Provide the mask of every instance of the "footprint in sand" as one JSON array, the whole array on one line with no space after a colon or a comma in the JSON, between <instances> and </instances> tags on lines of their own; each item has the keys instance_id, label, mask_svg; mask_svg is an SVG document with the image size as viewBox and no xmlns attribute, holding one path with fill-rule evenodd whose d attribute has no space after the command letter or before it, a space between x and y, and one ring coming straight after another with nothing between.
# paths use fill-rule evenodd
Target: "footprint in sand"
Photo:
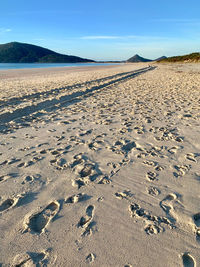
<instances>
[{"instance_id":1,"label":"footprint in sand","mask_svg":"<svg viewBox=\"0 0 200 267\"><path fill-rule=\"evenodd\" d=\"M48 205L42 211L32 215L32 216L29 217L27 222L25 222L25 232L28 230L39 234L45 231L46 227L59 211L60 205L57 201L53 201Z\"/></svg>"},{"instance_id":2,"label":"footprint in sand","mask_svg":"<svg viewBox=\"0 0 200 267\"><path fill-rule=\"evenodd\" d=\"M78 227L84 228L84 233L83 231L82 236L88 235L91 234L92 230L93 223L92 221L94 214L94 207L93 205L89 205L86 210L86 214L85 217L81 217L81 218L78 224Z\"/></svg>"},{"instance_id":3,"label":"footprint in sand","mask_svg":"<svg viewBox=\"0 0 200 267\"><path fill-rule=\"evenodd\" d=\"M0 182L2 182L8 179L9 178L11 177L8 175L2 175L4 176L0 176Z\"/></svg>"},{"instance_id":4,"label":"footprint in sand","mask_svg":"<svg viewBox=\"0 0 200 267\"><path fill-rule=\"evenodd\" d=\"M23 184L28 183L32 183L34 181L34 177L32 175L28 175L28 177L27 175L22 183Z\"/></svg>"},{"instance_id":5,"label":"footprint in sand","mask_svg":"<svg viewBox=\"0 0 200 267\"><path fill-rule=\"evenodd\" d=\"M148 193L149 194L153 196L156 196L160 194L160 190L157 188L152 186L147 189Z\"/></svg>"},{"instance_id":6,"label":"footprint in sand","mask_svg":"<svg viewBox=\"0 0 200 267\"><path fill-rule=\"evenodd\" d=\"M90 161L86 155L79 154L75 156L74 157L75 160L70 164L69 165L73 172L74 170L75 174L77 174L78 177L74 180L72 180L72 186L78 187L79 190L79 188L88 184L95 181L99 175L103 174L102 173L98 166L99 165L95 162Z\"/></svg>"},{"instance_id":7,"label":"footprint in sand","mask_svg":"<svg viewBox=\"0 0 200 267\"><path fill-rule=\"evenodd\" d=\"M86 262L90 264L91 263L93 263L96 257L96 255L92 253L90 253L86 258Z\"/></svg>"},{"instance_id":8,"label":"footprint in sand","mask_svg":"<svg viewBox=\"0 0 200 267\"><path fill-rule=\"evenodd\" d=\"M2 162L1 161L0 166L2 166L8 164L8 160L6 160Z\"/></svg>"},{"instance_id":9,"label":"footprint in sand","mask_svg":"<svg viewBox=\"0 0 200 267\"><path fill-rule=\"evenodd\" d=\"M167 226L171 229L173 229L175 227L172 222L165 217L164 217L153 215L148 211L142 208L136 203L132 203L129 207L129 212L131 213L131 217L135 218L134 217L143 219L146 223L147 224L144 229L145 231L148 235L157 234L163 231L164 231L165 228L163 227Z\"/></svg>"},{"instance_id":10,"label":"footprint in sand","mask_svg":"<svg viewBox=\"0 0 200 267\"><path fill-rule=\"evenodd\" d=\"M12 265L11 265L12 267L31 266L37 266L34 264L38 264L37 265L41 263L41 261L45 258L45 254L43 253L36 253L37 255L36 257L36 254L33 260L32 257L27 254L20 254L16 256Z\"/></svg>"},{"instance_id":11,"label":"footprint in sand","mask_svg":"<svg viewBox=\"0 0 200 267\"><path fill-rule=\"evenodd\" d=\"M146 161L143 161L143 164L153 167L154 167L158 164L156 162L148 160L144 160Z\"/></svg>"},{"instance_id":12,"label":"footprint in sand","mask_svg":"<svg viewBox=\"0 0 200 267\"><path fill-rule=\"evenodd\" d=\"M185 175L191 168L193 166L189 165L174 165L174 168L178 171L173 173L175 177L181 177Z\"/></svg>"},{"instance_id":13,"label":"footprint in sand","mask_svg":"<svg viewBox=\"0 0 200 267\"><path fill-rule=\"evenodd\" d=\"M11 267L17 267L28 266L47 266L47 262L48 264L52 264L55 262L56 258L56 257L51 254L51 249L47 249L47 250L40 253L30 252L25 253L16 255L12 264L11 263Z\"/></svg>"},{"instance_id":14,"label":"footprint in sand","mask_svg":"<svg viewBox=\"0 0 200 267\"><path fill-rule=\"evenodd\" d=\"M159 180L157 179L158 175L158 174L154 172L148 171L150 172L147 172L146 176L149 181L150 181Z\"/></svg>"},{"instance_id":15,"label":"footprint in sand","mask_svg":"<svg viewBox=\"0 0 200 267\"><path fill-rule=\"evenodd\" d=\"M46 154L48 152L46 151L48 150L44 149L38 152L41 154Z\"/></svg>"},{"instance_id":16,"label":"footprint in sand","mask_svg":"<svg viewBox=\"0 0 200 267\"><path fill-rule=\"evenodd\" d=\"M83 178L87 176L91 175L94 168L95 167L91 164L85 164L85 165L79 173L82 179Z\"/></svg>"},{"instance_id":17,"label":"footprint in sand","mask_svg":"<svg viewBox=\"0 0 200 267\"><path fill-rule=\"evenodd\" d=\"M117 192L115 193L115 197L119 199L128 199L132 197L133 197L133 195L130 190L125 190L122 192Z\"/></svg>"},{"instance_id":18,"label":"footprint in sand","mask_svg":"<svg viewBox=\"0 0 200 267\"><path fill-rule=\"evenodd\" d=\"M194 161L192 162L197 162L196 158L195 160L195 155L192 153L187 153L189 154L185 154L187 155L185 156L187 160Z\"/></svg>"},{"instance_id":19,"label":"footprint in sand","mask_svg":"<svg viewBox=\"0 0 200 267\"><path fill-rule=\"evenodd\" d=\"M197 240L200 241L200 212L196 214L193 216L193 219L196 226L196 230Z\"/></svg>"},{"instance_id":20,"label":"footprint in sand","mask_svg":"<svg viewBox=\"0 0 200 267\"><path fill-rule=\"evenodd\" d=\"M175 147L172 147L169 149L168 150L169 153L174 154L176 153L179 147L177 146L173 146Z\"/></svg>"},{"instance_id":21,"label":"footprint in sand","mask_svg":"<svg viewBox=\"0 0 200 267\"><path fill-rule=\"evenodd\" d=\"M79 226L84 227L87 223L91 221L93 216L94 206L90 205L89 205L86 210L86 215L85 217L81 217L79 224Z\"/></svg>"},{"instance_id":22,"label":"footprint in sand","mask_svg":"<svg viewBox=\"0 0 200 267\"><path fill-rule=\"evenodd\" d=\"M193 218L195 223L197 227L200 227L200 212L196 214L193 216Z\"/></svg>"},{"instance_id":23,"label":"footprint in sand","mask_svg":"<svg viewBox=\"0 0 200 267\"><path fill-rule=\"evenodd\" d=\"M196 267L196 263L192 256L188 253L184 253L182 256L183 266L186 267Z\"/></svg>"},{"instance_id":24,"label":"footprint in sand","mask_svg":"<svg viewBox=\"0 0 200 267\"><path fill-rule=\"evenodd\" d=\"M23 162L19 164L18 163L17 167L20 168L25 166L25 162Z\"/></svg>"},{"instance_id":25,"label":"footprint in sand","mask_svg":"<svg viewBox=\"0 0 200 267\"><path fill-rule=\"evenodd\" d=\"M110 184L111 182L111 181L110 177L104 176L105 177L100 177L100 179L98 183L99 184Z\"/></svg>"},{"instance_id":26,"label":"footprint in sand","mask_svg":"<svg viewBox=\"0 0 200 267\"><path fill-rule=\"evenodd\" d=\"M83 186L87 185L86 184L83 180L84 179L75 179L77 180L72 180L72 186L77 187L79 189Z\"/></svg>"},{"instance_id":27,"label":"footprint in sand","mask_svg":"<svg viewBox=\"0 0 200 267\"><path fill-rule=\"evenodd\" d=\"M104 141L102 140L95 140L97 141L90 142L88 145L88 147L92 150L96 150L96 151L101 149L103 147L104 143Z\"/></svg>"},{"instance_id":28,"label":"footprint in sand","mask_svg":"<svg viewBox=\"0 0 200 267\"><path fill-rule=\"evenodd\" d=\"M57 170L63 170L68 168L67 162L66 159L62 158L60 158L56 159L50 160L50 164L55 167L56 167Z\"/></svg>"},{"instance_id":29,"label":"footprint in sand","mask_svg":"<svg viewBox=\"0 0 200 267\"><path fill-rule=\"evenodd\" d=\"M158 225L152 224L148 224L144 229L145 231L148 235L157 234L163 231L163 228Z\"/></svg>"},{"instance_id":30,"label":"footprint in sand","mask_svg":"<svg viewBox=\"0 0 200 267\"><path fill-rule=\"evenodd\" d=\"M0 214L5 211L8 210L16 205L19 199L19 197L15 197L17 198L9 198L3 201L1 205L0 206Z\"/></svg>"},{"instance_id":31,"label":"footprint in sand","mask_svg":"<svg viewBox=\"0 0 200 267\"><path fill-rule=\"evenodd\" d=\"M78 193L80 194L73 195L65 199L65 203L76 203L87 200L92 197L90 196L82 193Z\"/></svg>"},{"instance_id":32,"label":"footprint in sand","mask_svg":"<svg viewBox=\"0 0 200 267\"><path fill-rule=\"evenodd\" d=\"M91 130L83 131L78 135L82 137L83 136L88 135L92 133L93 129L89 129Z\"/></svg>"},{"instance_id":33,"label":"footprint in sand","mask_svg":"<svg viewBox=\"0 0 200 267\"><path fill-rule=\"evenodd\" d=\"M172 193L168 195L160 202L161 209L162 208L168 215L172 209L173 211L173 207L172 203L177 197L174 193Z\"/></svg>"}]
</instances>

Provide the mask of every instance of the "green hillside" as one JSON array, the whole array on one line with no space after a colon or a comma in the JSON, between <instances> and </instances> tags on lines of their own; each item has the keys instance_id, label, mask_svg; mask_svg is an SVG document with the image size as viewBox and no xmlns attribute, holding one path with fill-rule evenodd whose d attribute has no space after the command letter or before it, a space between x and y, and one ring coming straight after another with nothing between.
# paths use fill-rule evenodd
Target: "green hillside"
<instances>
[{"instance_id":1,"label":"green hillside","mask_svg":"<svg viewBox=\"0 0 200 267\"><path fill-rule=\"evenodd\" d=\"M191 54L180 56L176 56L170 57L156 61L159 62L200 62L200 53L191 53Z\"/></svg>"},{"instance_id":2,"label":"green hillside","mask_svg":"<svg viewBox=\"0 0 200 267\"><path fill-rule=\"evenodd\" d=\"M68 63L89 62L95 62L92 60L83 58L75 56L67 55L63 55L42 47L30 44L21 43L17 42L10 42L12 43L2 44L0 46L0 63L34 63L38 62L43 63Z\"/></svg>"},{"instance_id":3,"label":"green hillside","mask_svg":"<svg viewBox=\"0 0 200 267\"><path fill-rule=\"evenodd\" d=\"M144 58L136 54L137 55L135 55L127 60L127 62L133 63L144 62L151 62L152 60Z\"/></svg>"}]
</instances>

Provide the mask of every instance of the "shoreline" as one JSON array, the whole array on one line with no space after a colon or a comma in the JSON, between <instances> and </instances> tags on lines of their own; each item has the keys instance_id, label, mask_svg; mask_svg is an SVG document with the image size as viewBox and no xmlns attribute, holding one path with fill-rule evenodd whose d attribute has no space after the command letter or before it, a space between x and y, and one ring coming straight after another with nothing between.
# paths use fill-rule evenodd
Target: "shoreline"
<instances>
[{"instance_id":1,"label":"shoreline","mask_svg":"<svg viewBox=\"0 0 200 267\"><path fill-rule=\"evenodd\" d=\"M35 75L39 74L43 74L59 72L69 72L84 71L88 71L98 69L110 68L115 67L121 66L124 64L117 64L113 65L89 66L82 66L64 67L57 67L39 68L30 68L18 69L14 69L0 70L0 78L17 77L25 75L25 76L28 75L34 74Z\"/></svg>"}]
</instances>

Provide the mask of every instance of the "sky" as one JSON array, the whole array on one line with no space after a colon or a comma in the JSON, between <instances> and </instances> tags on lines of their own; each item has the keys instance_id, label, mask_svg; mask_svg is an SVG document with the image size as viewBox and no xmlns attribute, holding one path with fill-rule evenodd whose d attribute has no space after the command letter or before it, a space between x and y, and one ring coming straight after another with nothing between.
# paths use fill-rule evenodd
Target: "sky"
<instances>
[{"instance_id":1,"label":"sky","mask_svg":"<svg viewBox=\"0 0 200 267\"><path fill-rule=\"evenodd\" d=\"M0 44L16 41L33 44L45 47L60 53L88 58L96 60L126 60L136 54L146 58L155 59L163 55L168 56L181 55L196 52L200 52L200 0L100 0L5 0L1 0L0 17Z\"/></svg>"}]
</instances>

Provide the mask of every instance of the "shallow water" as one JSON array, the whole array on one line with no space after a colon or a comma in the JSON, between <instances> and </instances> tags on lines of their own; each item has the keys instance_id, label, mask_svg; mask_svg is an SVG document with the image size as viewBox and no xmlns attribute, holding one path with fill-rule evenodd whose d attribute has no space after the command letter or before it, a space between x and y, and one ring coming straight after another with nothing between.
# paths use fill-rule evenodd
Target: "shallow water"
<instances>
[{"instance_id":1,"label":"shallow water","mask_svg":"<svg viewBox=\"0 0 200 267\"><path fill-rule=\"evenodd\" d=\"M89 66L95 66L112 65L117 65L114 63L0 63L0 70L15 69L19 69L36 68L43 68L60 67L72 67Z\"/></svg>"}]
</instances>

